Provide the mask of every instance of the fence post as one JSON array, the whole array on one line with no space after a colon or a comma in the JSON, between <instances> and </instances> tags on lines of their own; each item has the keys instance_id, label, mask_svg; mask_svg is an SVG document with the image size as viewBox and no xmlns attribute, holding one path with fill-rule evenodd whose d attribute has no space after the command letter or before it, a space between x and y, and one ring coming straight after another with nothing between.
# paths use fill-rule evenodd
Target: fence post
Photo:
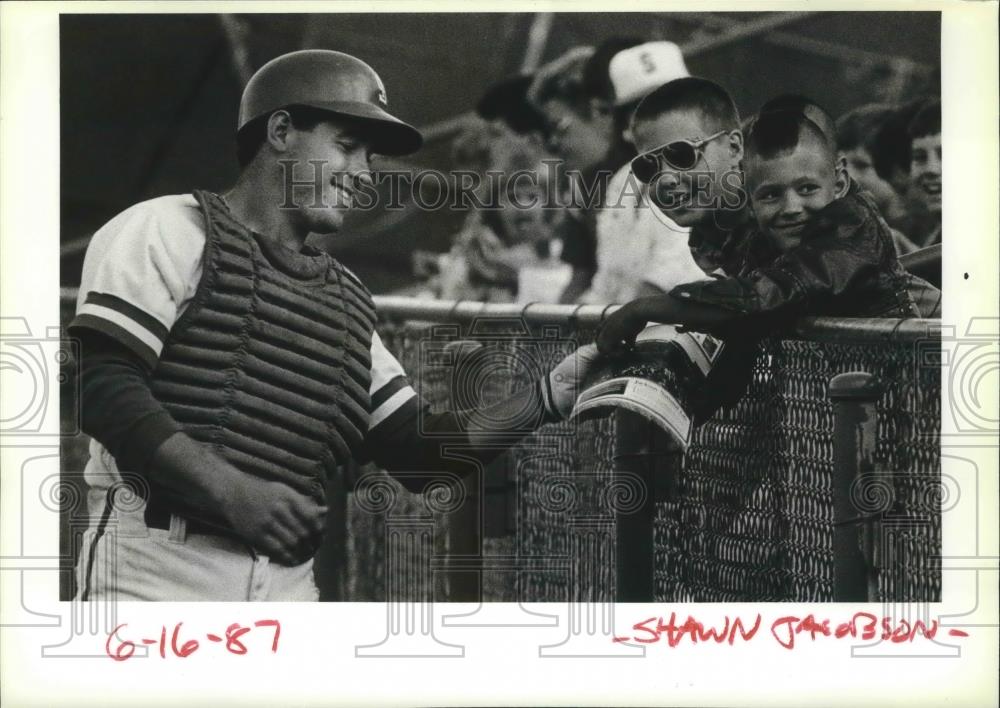
<instances>
[{"instance_id":1,"label":"fence post","mask_svg":"<svg viewBox=\"0 0 1000 708\"><path fill-rule=\"evenodd\" d=\"M483 522L484 486L482 478L486 473L484 469L478 469L462 478L466 489L464 503L446 516L447 553L448 557L483 559ZM480 603L482 598L483 569L470 569L449 565L445 571L448 602Z\"/></svg>"},{"instance_id":2,"label":"fence post","mask_svg":"<svg viewBox=\"0 0 1000 708\"><path fill-rule=\"evenodd\" d=\"M616 475L624 473L639 480L643 498L637 509L628 511L616 510L616 602L653 602L655 598L655 559L654 526L656 500L675 483L680 466L681 455L658 426L639 415L623 409L615 412L615 442L614 459Z\"/></svg>"},{"instance_id":3,"label":"fence post","mask_svg":"<svg viewBox=\"0 0 1000 708\"><path fill-rule=\"evenodd\" d=\"M874 601L878 600L878 581L875 564L875 533L873 515L863 513L866 505L860 497L867 493L858 486L861 475L875 471L873 461L876 439L875 404L882 392L877 377L867 372L848 372L833 376L827 393L835 405L833 482L834 514L833 549L834 557L834 601L843 602Z\"/></svg>"},{"instance_id":4,"label":"fence post","mask_svg":"<svg viewBox=\"0 0 1000 708\"><path fill-rule=\"evenodd\" d=\"M344 601L346 597L348 526L347 498L349 489L353 489L360 475L359 466L356 461L350 460L340 468L340 474L331 475L326 485L326 499L328 508L326 532L314 558L314 578L320 593L320 601Z\"/></svg>"}]
</instances>

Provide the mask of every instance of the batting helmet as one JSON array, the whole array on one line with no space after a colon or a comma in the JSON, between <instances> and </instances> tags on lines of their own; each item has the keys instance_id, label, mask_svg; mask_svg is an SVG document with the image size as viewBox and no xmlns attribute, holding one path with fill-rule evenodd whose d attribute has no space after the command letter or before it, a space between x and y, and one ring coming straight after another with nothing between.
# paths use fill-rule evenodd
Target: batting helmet
<instances>
[{"instance_id":1,"label":"batting helmet","mask_svg":"<svg viewBox=\"0 0 1000 708\"><path fill-rule=\"evenodd\" d=\"M238 131L252 121L282 108L297 105L322 109L337 115L349 117L368 125L372 149L381 155L404 155L417 151L424 141L418 130L388 113L385 88L378 74L366 63L350 55L330 50L302 50L277 57L266 64L253 75L244 89L239 110Z\"/></svg>"}]
</instances>

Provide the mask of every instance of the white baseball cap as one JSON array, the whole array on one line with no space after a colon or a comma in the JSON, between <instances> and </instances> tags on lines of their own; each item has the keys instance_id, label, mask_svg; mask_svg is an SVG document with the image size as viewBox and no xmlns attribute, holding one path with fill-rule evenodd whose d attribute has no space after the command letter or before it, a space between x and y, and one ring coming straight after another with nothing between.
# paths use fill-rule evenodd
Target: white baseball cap
<instances>
[{"instance_id":1,"label":"white baseball cap","mask_svg":"<svg viewBox=\"0 0 1000 708\"><path fill-rule=\"evenodd\" d=\"M627 104L642 98L659 86L675 79L689 76L680 48L674 43L667 41L657 41L646 43L620 51L611 60L609 66L609 76L615 92L615 105L619 106Z\"/></svg>"}]
</instances>

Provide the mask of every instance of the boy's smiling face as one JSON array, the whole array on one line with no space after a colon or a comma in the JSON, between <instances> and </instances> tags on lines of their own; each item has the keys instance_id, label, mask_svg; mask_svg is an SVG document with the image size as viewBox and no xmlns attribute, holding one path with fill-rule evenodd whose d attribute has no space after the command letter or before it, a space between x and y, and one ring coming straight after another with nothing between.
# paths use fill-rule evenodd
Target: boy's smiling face
<instances>
[{"instance_id":1,"label":"boy's smiling face","mask_svg":"<svg viewBox=\"0 0 1000 708\"><path fill-rule=\"evenodd\" d=\"M848 184L846 176L838 167L834 156L820 138L803 130L795 148L767 157L755 154L748 157L744 164L746 184L754 214L759 227L778 249L783 252L798 245L803 232L821 209L846 193Z\"/></svg>"}]
</instances>

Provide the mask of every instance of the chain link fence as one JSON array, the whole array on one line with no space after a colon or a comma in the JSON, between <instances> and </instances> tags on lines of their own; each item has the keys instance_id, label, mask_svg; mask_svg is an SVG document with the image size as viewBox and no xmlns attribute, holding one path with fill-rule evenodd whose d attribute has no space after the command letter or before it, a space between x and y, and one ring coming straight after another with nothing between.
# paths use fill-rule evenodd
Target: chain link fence
<instances>
[{"instance_id":1,"label":"chain link fence","mask_svg":"<svg viewBox=\"0 0 1000 708\"><path fill-rule=\"evenodd\" d=\"M495 464L506 475L501 494L482 494L483 517L493 503L507 506L509 520L505 527L487 526L482 555L514 555L506 574L484 573L481 599L512 601L610 600L616 597L615 522L638 506L636 494L655 494L652 546L656 602L833 601L833 493L834 407L826 392L832 378L841 372L864 371L875 375L883 391L876 404L877 434L873 464L889 485L863 489L854 504L860 514L878 518L876 564L879 600L934 601L940 599L940 575L935 558L940 555L940 369L920 353L937 342L933 335L914 336L916 330L873 338L857 320L845 337L829 332L810 342L807 327L793 339L765 340L760 347L751 383L741 399L697 429L682 463L667 457L654 461L654 489L629 490L615 473L616 418L545 426L522 441ZM509 321L481 319L461 327L388 320L378 327L384 343L400 360L420 393L437 409L457 408L471 399L453 388L475 372L428 367L421 348L442 338L476 341L509 352L509 357L490 357L496 368L480 391L485 403L519 388L548 370L545 365L527 366L543 338L528 319L512 327ZM551 341L592 342L594 331L569 321L546 335ZM381 539L353 534L355 561L374 568L360 558L377 553ZM440 537L453 538L463 530L441 528Z\"/></svg>"},{"instance_id":2,"label":"chain link fence","mask_svg":"<svg viewBox=\"0 0 1000 708\"><path fill-rule=\"evenodd\" d=\"M445 503L409 493L383 472L371 466L350 469L329 484L331 514L328 541L317 557L316 574L323 599L353 601L409 600L604 601L616 599L623 566L651 564L655 602L832 601L834 597L834 406L826 393L832 376L849 371L868 371L880 381L872 462L880 483L860 488L852 502L860 515L877 520L871 561L877 570L877 599L885 601L935 601L940 599L941 502L940 453L940 340L934 333L934 320L897 324L857 320L800 322L792 338L765 340L760 347L751 383L741 400L697 429L686 455L651 459L652 488L638 487L616 458L618 418L545 425L499 456L469 488L465 503ZM409 373L416 390L437 410L467 408L496 401L533 382L574 347L591 341L604 309L539 306L519 318L520 308L380 299L379 335ZM653 495L650 548L617 544L622 519L639 512L646 495ZM65 482L81 487L87 437L80 433L62 441ZM71 598L76 545L69 533L86 509L64 508L62 542L67 551L60 595ZM71 314L70 299L64 297L64 323ZM483 345L470 354L466 341Z\"/></svg>"}]
</instances>

